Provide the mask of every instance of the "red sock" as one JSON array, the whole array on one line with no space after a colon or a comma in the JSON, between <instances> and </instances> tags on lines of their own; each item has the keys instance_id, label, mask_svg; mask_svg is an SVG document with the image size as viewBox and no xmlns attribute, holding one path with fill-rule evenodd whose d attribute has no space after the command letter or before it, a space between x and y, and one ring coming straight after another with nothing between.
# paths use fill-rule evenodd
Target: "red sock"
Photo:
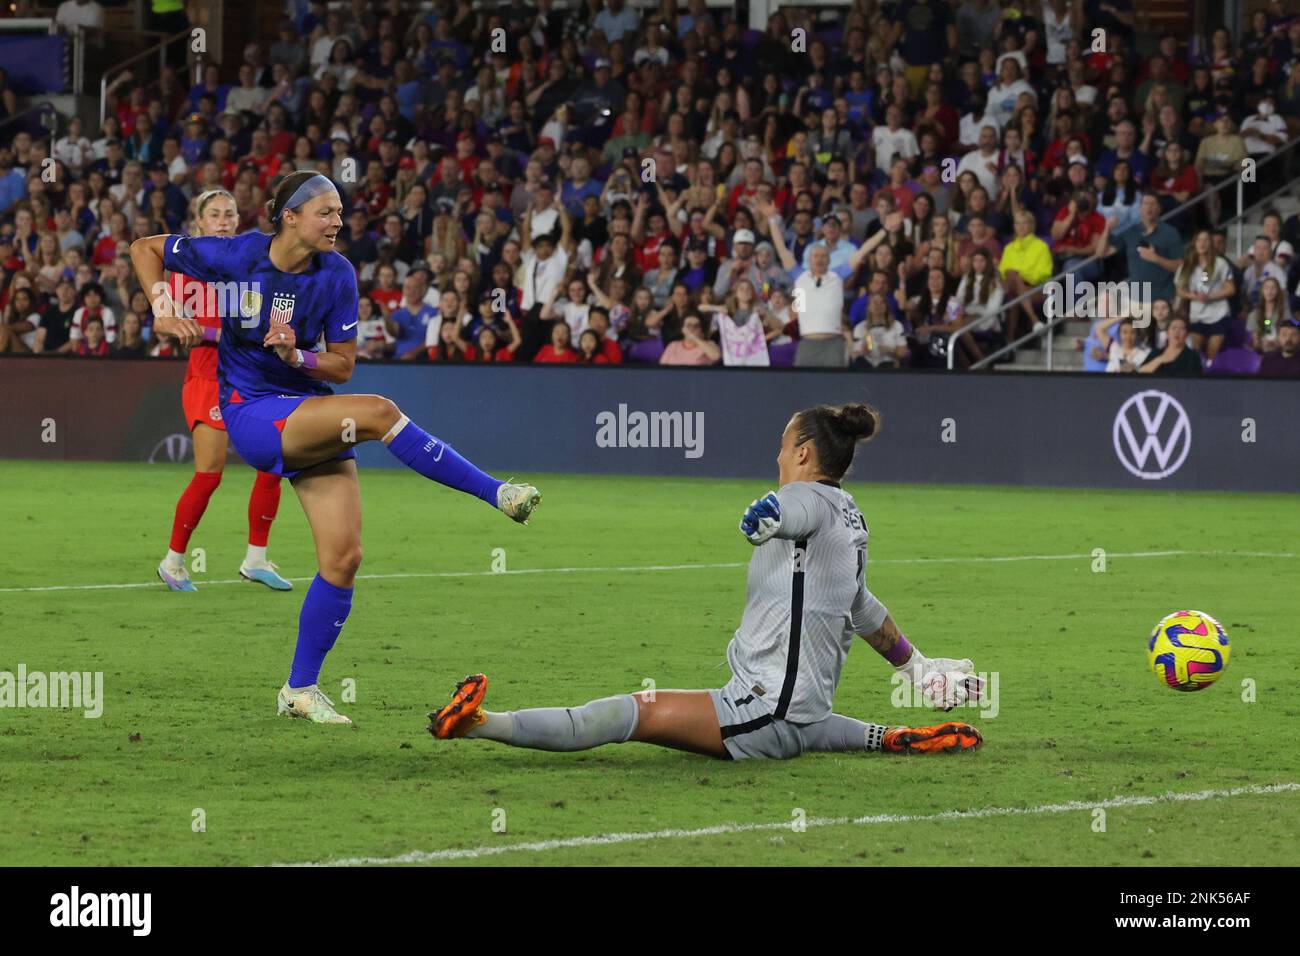
<instances>
[{"instance_id":1,"label":"red sock","mask_svg":"<svg viewBox=\"0 0 1300 956\"><path fill-rule=\"evenodd\" d=\"M220 483L222 476L222 472L196 472L177 503L171 537L170 550L185 554L191 535L201 519L208 505L210 498Z\"/></svg>"},{"instance_id":2,"label":"red sock","mask_svg":"<svg viewBox=\"0 0 1300 956\"><path fill-rule=\"evenodd\" d=\"M249 544L258 547L266 547L268 540L270 527L276 515L281 495L281 476L258 471L250 496L249 503Z\"/></svg>"}]
</instances>

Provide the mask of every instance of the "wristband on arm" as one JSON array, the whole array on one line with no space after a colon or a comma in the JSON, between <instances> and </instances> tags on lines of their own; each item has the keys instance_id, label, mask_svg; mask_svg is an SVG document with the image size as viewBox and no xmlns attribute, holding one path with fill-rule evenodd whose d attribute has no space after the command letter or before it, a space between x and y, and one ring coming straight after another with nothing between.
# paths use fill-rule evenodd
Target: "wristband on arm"
<instances>
[{"instance_id":1,"label":"wristband on arm","mask_svg":"<svg viewBox=\"0 0 1300 956\"><path fill-rule=\"evenodd\" d=\"M217 343L220 329L204 326L202 336L205 342Z\"/></svg>"},{"instance_id":2,"label":"wristband on arm","mask_svg":"<svg viewBox=\"0 0 1300 956\"><path fill-rule=\"evenodd\" d=\"M299 362L299 366L307 370L313 370L317 368L317 353L313 351L305 351L298 350Z\"/></svg>"},{"instance_id":3,"label":"wristband on arm","mask_svg":"<svg viewBox=\"0 0 1300 956\"><path fill-rule=\"evenodd\" d=\"M882 654L889 663L895 667L899 667L907 663L913 653L913 647L904 635L900 634L899 638L892 648Z\"/></svg>"}]
</instances>

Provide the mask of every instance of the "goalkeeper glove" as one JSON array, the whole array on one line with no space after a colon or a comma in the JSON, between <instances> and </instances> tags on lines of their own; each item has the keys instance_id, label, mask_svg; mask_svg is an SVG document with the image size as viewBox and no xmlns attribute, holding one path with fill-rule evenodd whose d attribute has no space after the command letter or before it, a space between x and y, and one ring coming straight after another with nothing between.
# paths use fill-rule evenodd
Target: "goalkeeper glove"
<instances>
[{"instance_id":1,"label":"goalkeeper glove","mask_svg":"<svg viewBox=\"0 0 1300 956\"><path fill-rule=\"evenodd\" d=\"M905 675L919 691L923 701L929 706L946 712L969 701L976 701L982 698L984 690L984 680L973 673L973 662L968 659L927 658L914 646L912 655L907 662L894 669L897 673Z\"/></svg>"},{"instance_id":2,"label":"goalkeeper glove","mask_svg":"<svg viewBox=\"0 0 1300 956\"><path fill-rule=\"evenodd\" d=\"M755 500L746 511L740 523L740 529L752 545L760 545L773 536L780 527L781 517L780 504L774 493L769 493L760 499Z\"/></svg>"}]
</instances>

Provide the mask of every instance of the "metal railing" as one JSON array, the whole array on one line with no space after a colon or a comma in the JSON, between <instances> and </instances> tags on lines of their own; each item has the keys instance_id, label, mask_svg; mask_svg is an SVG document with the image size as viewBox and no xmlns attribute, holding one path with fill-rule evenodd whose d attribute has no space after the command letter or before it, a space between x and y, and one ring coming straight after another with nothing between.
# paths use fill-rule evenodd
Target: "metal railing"
<instances>
[{"instance_id":1,"label":"metal railing","mask_svg":"<svg viewBox=\"0 0 1300 956\"><path fill-rule=\"evenodd\" d=\"M154 31L140 31L145 35L164 37L158 43L118 63L104 71L100 80L100 101L99 122L101 129L107 114L110 77L119 75L132 64L153 56L158 55L158 68L160 77L167 66L167 51L170 46L191 35L191 29L188 28L171 35L167 35ZM158 81L154 79L148 86L154 86ZM129 135L130 131L123 131L123 135Z\"/></svg>"},{"instance_id":2,"label":"metal railing","mask_svg":"<svg viewBox=\"0 0 1300 956\"><path fill-rule=\"evenodd\" d=\"M64 73L70 89L74 95L79 96L84 93L85 73L86 30L80 26L75 26L68 30L54 30L50 32L61 32L69 41L68 47L65 51L65 57L69 60L65 64Z\"/></svg>"},{"instance_id":3,"label":"metal railing","mask_svg":"<svg viewBox=\"0 0 1300 956\"><path fill-rule=\"evenodd\" d=\"M1161 216L1160 222L1166 222L1206 203L1211 197L1236 186L1236 215L1225 222L1235 223L1236 255L1242 256L1244 222L1247 215L1290 189L1292 184L1286 182L1288 169L1285 162L1281 165L1283 185L1247 209L1243 209L1244 185L1241 175L1229 176L1213 187L1205 190ZM1045 323L972 364L968 370L980 370L1037 338L1046 339L1043 349L1047 371L1052 371L1054 333L1057 326L1072 319L1069 315L1045 317ZM1103 251L1075 264L1073 268L1056 274L1034 288L1003 304L998 313L999 321L1024 302L1042 293L1046 287L1087 266L1109 258ZM1268 156L1255 162L1256 182L1262 169L1284 157L1289 157L1300 145L1300 137L1296 137ZM979 321L964 326L948 338L947 368L953 371L956 352L955 346L958 338L981 330Z\"/></svg>"}]
</instances>

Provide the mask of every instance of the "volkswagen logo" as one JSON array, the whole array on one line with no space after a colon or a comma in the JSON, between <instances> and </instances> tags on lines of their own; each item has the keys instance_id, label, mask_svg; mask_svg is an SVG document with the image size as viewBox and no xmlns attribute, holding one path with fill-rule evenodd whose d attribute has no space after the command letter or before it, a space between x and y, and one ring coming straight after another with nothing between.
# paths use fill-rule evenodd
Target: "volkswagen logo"
<instances>
[{"instance_id":1,"label":"volkswagen logo","mask_svg":"<svg viewBox=\"0 0 1300 956\"><path fill-rule=\"evenodd\" d=\"M148 459L149 463L165 462L174 463L186 461L190 458L192 447L192 438L187 434L175 433L167 436L156 444Z\"/></svg>"},{"instance_id":2,"label":"volkswagen logo","mask_svg":"<svg viewBox=\"0 0 1300 956\"><path fill-rule=\"evenodd\" d=\"M1182 405L1170 395L1157 390L1145 390L1130 397L1118 410L1113 424L1113 446L1119 461L1132 475L1145 480L1162 480L1177 471L1186 459L1192 440L1190 419Z\"/></svg>"}]
</instances>

